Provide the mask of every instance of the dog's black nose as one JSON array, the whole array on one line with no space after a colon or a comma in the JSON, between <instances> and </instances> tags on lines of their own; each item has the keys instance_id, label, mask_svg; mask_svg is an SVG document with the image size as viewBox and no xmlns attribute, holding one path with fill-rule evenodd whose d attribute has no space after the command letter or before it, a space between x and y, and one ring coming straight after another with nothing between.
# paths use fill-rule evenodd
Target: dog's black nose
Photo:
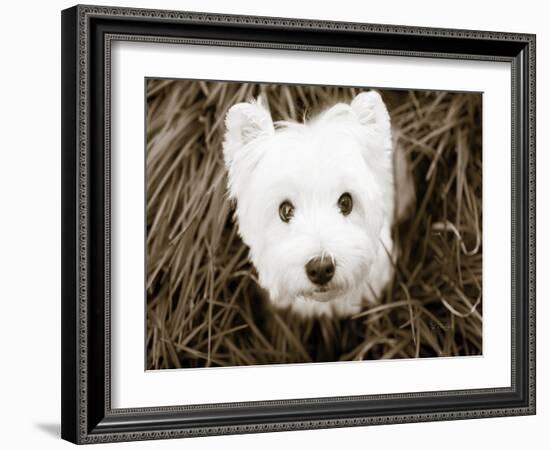
<instances>
[{"instance_id":1,"label":"dog's black nose","mask_svg":"<svg viewBox=\"0 0 550 450\"><path fill-rule=\"evenodd\" d=\"M329 282L333 278L335 271L335 265L331 257L316 257L308 262L305 267L308 278L314 283L318 285L323 285Z\"/></svg>"}]
</instances>

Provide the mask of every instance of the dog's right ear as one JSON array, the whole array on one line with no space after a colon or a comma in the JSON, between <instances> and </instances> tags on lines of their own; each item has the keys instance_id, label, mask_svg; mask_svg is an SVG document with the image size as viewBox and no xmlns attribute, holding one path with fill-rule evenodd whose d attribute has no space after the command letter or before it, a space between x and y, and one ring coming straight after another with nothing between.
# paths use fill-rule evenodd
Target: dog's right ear
<instances>
[{"instance_id":1,"label":"dog's right ear","mask_svg":"<svg viewBox=\"0 0 550 450\"><path fill-rule=\"evenodd\" d=\"M237 198L240 192L245 188L251 172L263 155L262 146L248 145L263 137L274 135L275 131L271 116L261 97L256 100L246 103L239 103L230 108L225 119L226 129L223 147L225 165L228 173L228 190L230 197Z\"/></svg>"},{"instance_id":2,"label":"dog's right ear","mask_svg":"<svg viewBox=\"0 0 550 450\"><path fill-rule=\"evenodd\" d=\"M226 130L224 144L224 158L226 166L229 170L238 153L251 142L262 136L273 135L275 131L271 116L265 104L264 100L261 96L257 99L247 103L240 103L231 107L227 113L225 120Z\"/></svg>"}]
</instances>

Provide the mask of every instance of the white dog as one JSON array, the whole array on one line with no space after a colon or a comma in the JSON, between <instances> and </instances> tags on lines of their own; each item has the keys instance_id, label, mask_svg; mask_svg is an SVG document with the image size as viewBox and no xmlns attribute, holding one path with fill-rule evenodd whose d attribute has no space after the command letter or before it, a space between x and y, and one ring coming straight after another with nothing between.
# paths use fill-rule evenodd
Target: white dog
<instances>
[{"instance_id":1,"label":"white dog","mask_svg":"<svg viewBox=\"0 0 550 450\"><path fill-rule=\"evenodd\" d=\"M261 99L233 106L227 113L224 155L228 176L229 196L236 200L236 213L241 237L250 249L250 257L258 272L260 284L267 290L271 301L275 306L288 307L302 316L348 316L359 312L366 302L376 302L393 276L394 247L391 235L395 205L394 169L390 120L386 106L378 93L371 91L358 94L350 104L338 103L307 123L279 122L274 124L269 112Z\"/></svg>"}]
</instances>

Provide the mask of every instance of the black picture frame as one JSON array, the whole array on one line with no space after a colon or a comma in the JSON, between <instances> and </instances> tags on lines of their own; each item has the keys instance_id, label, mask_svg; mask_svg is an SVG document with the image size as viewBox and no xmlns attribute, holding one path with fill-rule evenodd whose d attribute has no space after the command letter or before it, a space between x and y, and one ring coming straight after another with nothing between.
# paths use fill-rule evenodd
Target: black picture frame
<instances>
[{"instance_id":1,"label":"black picture frame","mask_svg":"<svg viewBox=\"0 0 550 450\"><path fill-rule=\"evenodd\" d=\"M89 443L290 430L535 414L535 35L525 34L243 16L78 5L62 11L62 438L75 443ZM190 42L199 44L374 54L510 62L512 69L512 213L512 360L511 387L501 388L307 399L225 404L125 409L112 409L110 398L110 197L109 111L110 87L110 45L113 40L136 40L148 42Z\"/></svg>"}]
</instances>

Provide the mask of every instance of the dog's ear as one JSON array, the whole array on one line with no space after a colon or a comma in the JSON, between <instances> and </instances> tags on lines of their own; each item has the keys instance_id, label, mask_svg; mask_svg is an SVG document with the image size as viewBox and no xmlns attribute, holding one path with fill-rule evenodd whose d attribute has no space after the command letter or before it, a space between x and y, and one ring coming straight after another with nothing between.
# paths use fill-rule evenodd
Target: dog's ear
<instances>
[{"instance_id":1,"label":"dog's ear","mask_svg":"<svg viewBox=\"0 0 550 450\"><path fill-rule=\"evenodd\" d=\"M262 97L247 103L239 103L230 108L225 118L226 130L223 146L224 160L228 174L228 185L230 197L234 198L238 197L238 193L244 189L251 172L263 155L262 146L247 145L262 137L274 135L275 131L273 121Z\"/></svg>"},{"instance_id":2,"label":"dog's ear","mask_svg":"<svg viewBox=\"0 0 550 450\"><path fill-rule=\"evenodd\" d=\"M257 100L245 103L240 103L235 105L230 108L226 115L225 121L226 129L224 145L224 157L226 165L229 168L237 153L249 143L261 136L271 135L274 134L274 125L270 114L265 104L264 98L260 96Z\"/></svg>"},{"instance_id":3,"label":"dog's ear","mask_svg":"<svg viewBox=\"0 0 550 450\"><path fill-rule=\"evenodd\" d=\"M358 94L353 100L350 105L361 123L366 126L373 127L377 131L386 134L390 136L391 132L390 117L387 109L380 94L375 91L369 91Z\"/></svg>"}]
</instances>

